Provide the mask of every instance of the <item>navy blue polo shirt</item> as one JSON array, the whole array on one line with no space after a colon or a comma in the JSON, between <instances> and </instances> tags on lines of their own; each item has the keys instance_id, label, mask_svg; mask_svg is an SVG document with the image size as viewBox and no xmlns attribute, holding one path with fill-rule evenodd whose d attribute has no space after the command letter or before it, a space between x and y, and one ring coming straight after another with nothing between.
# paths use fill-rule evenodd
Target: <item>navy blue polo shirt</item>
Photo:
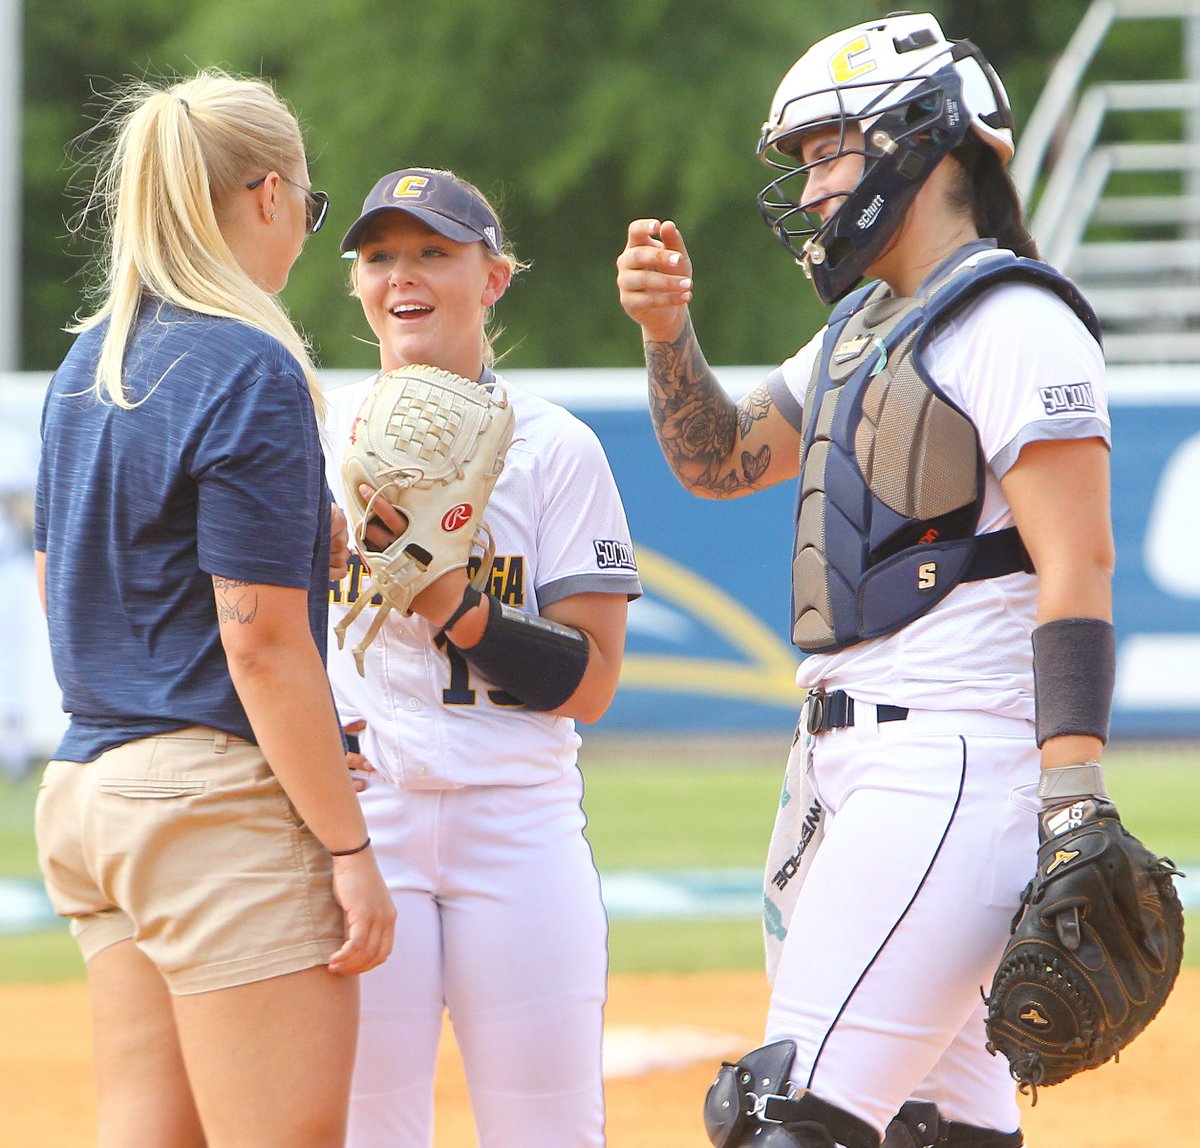
<instances>
[{"instance_id":1,"label":"navy blue polo shirt","mask_svg":"<svg viewBox=\"0 0 1200 1148\"><path fill-rule=\"evenodd\" d=\"M36 495L35 547L45 553L51 657L71 723L55 757L82 762L133 739L201 723L252 740L253 732L232 684L218 630L212 576L307 590L312 638L325 656L330 502L313 405L300 364L275 338L234 320L204 316L151 299L143 307L126 355L126 395L138 405L125 410L94 391L95 368L106 323L80 335L49 385L42 416L42 447Z\"/></svg>"}]
</instances>

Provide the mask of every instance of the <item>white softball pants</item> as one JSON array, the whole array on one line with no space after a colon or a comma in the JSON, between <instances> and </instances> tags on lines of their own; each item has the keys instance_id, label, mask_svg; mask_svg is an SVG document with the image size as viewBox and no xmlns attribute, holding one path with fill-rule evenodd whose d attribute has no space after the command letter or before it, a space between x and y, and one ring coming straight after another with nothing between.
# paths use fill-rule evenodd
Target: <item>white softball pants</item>
<instances>
[{"instance_id":1,"label":"white softball pants","mask_svg":"<svg viewBox=\"0 0 1200 1148\"><path fill-rule=\"evenodd\" d=\"M796 900L773 986L765 1043L791 1038L797 1045L792 1082L884 1129L906 1099L936 1101L944 1118L1007 1132L1019 1126L1019 1112L1006 1059L986 1052L981 989L987 990L1005 945L1019 896L1036 865L1036 786L1039 764L1031 723L980 713L913 711L905 721L876 723L873 706L856 703L856 726L819 734L813 743L811 781L828 814L824 835Z\"/></svg>"},{"instance_id":2,"label":"white softball pants","mask_svg":"<svg viewBox=\"0 0 1200 1148\"><path fill-rule=\"evenodd\" d=\"M607 968L607 928L597 872L583 831L582 778L575 769L555 782L529 787L483 787L430 791L402 790L374 776L361 799L378 861L398 910L394 951L385 964L361 977L362 1013L349 1123L348 1148L428 1148L433 1142L434 1075L444 1010L448 1009L462 1056L481 1148L597 1148L605 1143L601 1051Z\"/></svg>"}]
</instances>

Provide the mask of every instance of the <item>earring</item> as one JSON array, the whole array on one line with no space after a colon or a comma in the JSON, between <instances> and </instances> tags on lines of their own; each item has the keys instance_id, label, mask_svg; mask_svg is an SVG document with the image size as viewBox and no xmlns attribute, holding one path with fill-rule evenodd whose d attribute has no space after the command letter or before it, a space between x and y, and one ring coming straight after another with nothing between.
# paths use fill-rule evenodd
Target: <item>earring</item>
<instances>
[{"instance_id":1,"label":"earring","mask_svg":"<svg viewBox=\"0 0 1200 1148\"><path fill-rule=\"evenodd\" d=\"M269 213L269 218L270 222L275 222L277 219L277 213L273 211Z\"/></svg>"}]
</instances>

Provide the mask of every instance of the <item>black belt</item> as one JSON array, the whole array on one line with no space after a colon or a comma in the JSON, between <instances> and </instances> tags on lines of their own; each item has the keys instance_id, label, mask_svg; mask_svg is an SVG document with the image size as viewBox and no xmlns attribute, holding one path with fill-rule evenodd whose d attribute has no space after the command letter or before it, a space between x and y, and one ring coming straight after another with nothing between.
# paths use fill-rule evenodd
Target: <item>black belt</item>
<instances>
[{"instance_id":1,"label":"black belt","mask_svg":"<svg viewBox=\"0 0 1200 1148\"><path fill-rule=\"evenodd\" d=\"M842 689L826 692L818 688L809 692L805 709L805 723L808 733L815 734L848 727L855 725L855 701ZM874 707L877 721L882 722L905 720L909 713L909 708L886 704L879 704Z\"/></svg>"}]
</instances>

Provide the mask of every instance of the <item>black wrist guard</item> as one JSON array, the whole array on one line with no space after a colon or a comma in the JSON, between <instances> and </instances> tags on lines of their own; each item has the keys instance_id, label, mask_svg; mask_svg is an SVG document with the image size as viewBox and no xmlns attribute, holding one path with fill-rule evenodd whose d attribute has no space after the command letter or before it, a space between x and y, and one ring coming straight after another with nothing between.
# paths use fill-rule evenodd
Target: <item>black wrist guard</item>
<instances>
[{"instance_id":1,"label":"black wrist guard","mask_svg":"<svg viewBox=\"0 0 1200 1148\"><path fill-rule=\"evenodd\" d=\"M588 638L578 629L505 606L493 595L488 595L489 616L482 639L476 646L465 649L456 647L468 663L496 685L520 699L529 709L541 711L554 710L568 700L578 687L586 671L590 650Z\"/></svg>"},{"instance_id":2,"label":"black wrist guard","mask_svg":"<svg viewBox=\"0 0 1200 1148\"><path fill-rule=\"evenodd\" d=\"M1038 747L1052 737L1075 734L1096 737L1105 743L1108 739L1112 697L1115 681L1116 651L1114 627L1108 622L1094 618L1066 618L1049 621L1032 632L1036 731Z\"/></svg>"}]
</instances>

